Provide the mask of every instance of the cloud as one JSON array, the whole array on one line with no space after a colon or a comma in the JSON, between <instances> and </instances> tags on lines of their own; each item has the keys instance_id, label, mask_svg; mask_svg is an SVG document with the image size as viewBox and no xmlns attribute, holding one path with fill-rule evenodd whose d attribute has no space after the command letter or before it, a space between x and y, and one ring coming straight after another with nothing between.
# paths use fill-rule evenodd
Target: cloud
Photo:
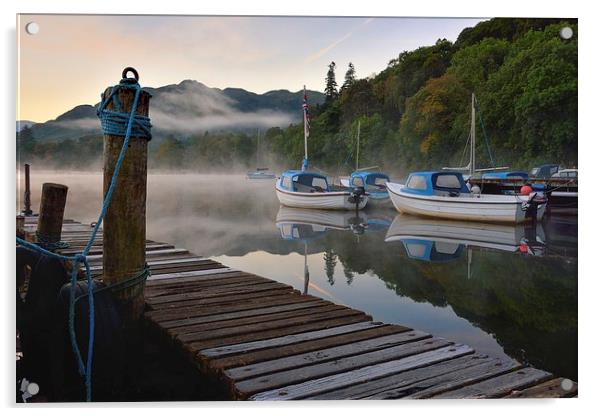
<instances>
[{"instance_id":1,"label":"cloud","mask_svg":"<svg viewBox=\"0 0 602 416\"><path fill-rule=\"evenodd\" d=\"M285 126L293 122L291 115L286 113L269 111L245 112L234 111L220 114L198 115L174 115L165 113L158 110L151 110L151 117L153 128L165 131L171 131L184 134L190 134L207 131L217 130L236 129L261 128L263 129L276 126Z\"/></svg>"},{"instance_id":2,"label":"cloud","mask_svg":"<svg viewBox=\"0 0 602 416\"><path fill-rule=\"evenodd\" d=\"M368 18L355 28L347 33L343 36L327 46L319 50L313 54L307 57L304 62L305 64L309 64L314 62L318 59L337 46L349 38L358 30L362 27L374 21L374 18Z\"/></svg>"},{"instance_id":3,"label":"cloud","mask_svg":"<svg viewBox=\"0 0 602 416\"><path fill-rule=\"evenodd\" d=\"M186 134L215 130L257 128L267 128L275 126L286 126L293 121L291 115L280 111L262 109L255 111L241 111L235 107L237 102L216 89L210 88L200 83L187 81L168 91L157 92L154 97L150 112L152 123L155 129Z\"/></svg>"}]
</instances>

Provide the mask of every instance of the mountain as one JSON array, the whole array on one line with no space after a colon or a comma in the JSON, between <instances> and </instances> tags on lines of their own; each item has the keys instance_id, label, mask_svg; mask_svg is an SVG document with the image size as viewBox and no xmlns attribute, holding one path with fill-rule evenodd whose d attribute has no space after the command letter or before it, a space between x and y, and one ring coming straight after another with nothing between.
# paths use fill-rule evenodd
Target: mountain
<instances>
[{"instance_id":1,"label":"mountain","mask_svg":"<svg viewBox=\"0 0 602 416\"><path fill-rule=\"evenodd\" d=\"M258 94L239 88L229 88L223 89L211 88L195 80L185 80L179 83L156 88L143 88L152 94L150 113L153 130L153 137L160 139L169 135L187 136L208 131L250 131L278 126L285 127L292 123L297 123L301 118L302 91L292 92L285 90L276 90ZM51 121L32 125L30 130L34 138L43 140L56 141L67 139L75 139L90 135L101 134L99 121L96 115L97 105L79 105ZM323 93L308 90L308 100L311 105L320 104L324 101Z\"/></svg>"},{"instance_id":2,"label":"mountain","mask_svg":"<svg viewBox=\"0 0 602 416\"><path fill-rule=\"evenodd\" d=\"M31 127L32 125L36 124L35 122L27 120L17 120L16 123L16 131L19 132L24 129L27 128Z\"/></svg>"}]
</instances>

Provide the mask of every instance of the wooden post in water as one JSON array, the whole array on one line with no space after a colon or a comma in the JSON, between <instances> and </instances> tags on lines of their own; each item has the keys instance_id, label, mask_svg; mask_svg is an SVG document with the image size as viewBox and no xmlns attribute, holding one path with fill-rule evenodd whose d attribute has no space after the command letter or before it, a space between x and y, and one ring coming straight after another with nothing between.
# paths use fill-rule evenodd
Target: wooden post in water
<instances>
[{"instance_id":1,"label":"wooden post in water","mask_svg":"<svg viewBox=\"0 0 602 416\"><path fill-rule=\"evenodd\" d=\"M44 183L42 187L37 233L39 242L48 243L58 243L61 238L61 233L68 189L66 185L51 183Z\"/></svg>"},{"instance_id":2,"label":"wooden post in water","mask_svg":"<svg viewBox=\"0 0 602 416\"><path fill-rule=\"evenodd\" d=\"M17 215L16 218L16 236L20 238L25 238L24 226L25 224L25 217L22 215Z\"/></svg>"},{"instance_id":3,"label":"wooden post in water","mask_svg":"<svg viewBox=\"0 0 602 416\"><path fill-rule=\"evenodd\" d=\"M145 266L146 234L147 142L147 138L131 137L127 149L103 224L103 278L105 283L112 284L121 282L141 273ZM120 311L126 327L139 320L144 309L144 283L120 291L116 294L121 304ZM114 172L115 166L125 138L121 136L105 134L103 139L104 177L103 196L107 192ZM117 94L118 98L122 104L122 111L130 113L136 91L132 89L121 88ZM147 92L141 92L136 110L137 115L148 116L150 96ZM104 91L104 98L110 96L113 86ZM106 109L118 111L111 101Z\"/></svg>"},{"instance_id":4,"label":"wooden post in water","mask_svg":"<svg viewBox=\"0 0 602 416\"><path fill-rule=\"evenodd\" d=\"M24 207L23 214L30 217L33 213L31 209L31 203L30 180L30 164L25 164L25 179L24 202Z\"/></svg>"}]
</instances>

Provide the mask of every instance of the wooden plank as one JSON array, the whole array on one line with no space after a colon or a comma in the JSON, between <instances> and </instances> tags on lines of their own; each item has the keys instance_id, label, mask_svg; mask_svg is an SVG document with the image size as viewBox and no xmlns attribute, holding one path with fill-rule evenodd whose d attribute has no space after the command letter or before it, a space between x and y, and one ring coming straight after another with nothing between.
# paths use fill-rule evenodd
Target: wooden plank
<instances>
[{"instance_id":1,"label":"wooden plank","mask_svg":"<svg viewBox=\"0 0 602 416\"><path fill-rule=\"evenodd\" d=\"M150 258L154 260L164 260L180 258L185 258L184 255L189 256L186 258L190 258L199 257L184 249L173 248L169 249L146 250L145 255L147 259ZM98 262L102 262L103 258L103 254L95 254L91 255L88 255L87 258L90 264Z\"/></svg>"},{"instance_id":2,"label":"wooden plank","mask_svg":"<svg viewBox=\"0 0 602 416\"><path fill-rule=\"evenodd\" d=\"M236 319L244 317L257 316L301 309L318 307L322 306L331 305L331 303L321 300L315 300L317 301L303 302L268 307L266 308L250 309L225 313L221 313L213 315L209 315L187 319L175 320L171 321L161 322L160 326L165 329L171 329L184 326L198 324Z\"/></svg>"},{"instance_id":3,"label":"wooden plank","mask_svg":"<svg viewBox=\"0 0 602 416\"><path fill-rule=\"evenodd\" d=\"M262 392L249 397L253 400L283 400L302 399L318 394L382 377L430 365L472 353L472 349L465 345L454 344L450 346L398 359L360 368L353 370L286 386L276 389Z\"/></svg>"},{"instance_id":4,"label":"wooden plank","mask_svg":"<svg viewBox=\"0 0 602 416\"><path fill-rule=\"evenodd\" d=\"M367 329L380 327L386 325L380 322L362 322L354 324L332 328L291 335L265 340L243 343L237 345L233 345L207 349L200 351L200 355L210 359L249 352L263 349L279 347L305 341L309 341L334 336L351 333Z\"/></svg>"},{"instance_id":5,"label":"wooden plank","mask_svg":"<svg viewBox=\"0 0 602 416\"><path fill-rule=\"evenodd\" d=\"M345 309L342 305L327 304L315 307L298 309L265 315L246 317L234 319L209 322L204 324L193 325L173 328L167 331L175 336L181 336L181 335L226 328L258 323L261 322L274 321L288 318L327 312Z\"/></svg>"},{"instance_id":6,"label":"wooden plank","mask_svg":"<svg viewBox=\"0 0 602 416\"><path fill-rule=\"evenodd\" d=\"M248 294L253 294L257 295L258 292L264 292L263 295L266 296L276 295L276 293L271 293L275 290L280 290L286 293L299 295L299 292L295 290L291 287L281 283L269 283L255 283L226 286L219 286L212 288L194 289L199 291L203 296L200 298L194 298L172 302L167 302L152 304L153 309L168 309L188 308L209 303L215 303L214 298L222 298L229 295L234 296ZM162 295L166 293L161 291L156 291L154 299L161 299ZM249 298L262 298L262 296L249 296ZM169 294L174 292L167 292ZM210 302L203 302L206 300ZM196 291L194 293L200 293Z\"/></svg>"},{"instance_id":7,"label":"wooden plank","mask_svg":"<svg viewBox=\"0 0 602 416\"><path fill-rule=\"evenodd\" d=\"M161 323L168 321L190 319L196 317L211 315L217 315L229 312L243 311L250 309L259 309L263 307L315 301L320 299L312 296L301 296L287 295L285 296L280 296L267 299L257 299L241 302L239 304L216 307L211 306L198 308L186 308L175 311L151 311L146 313L146 316L152 319L156 322Z\"/></svg>"},{"instance_id":8,"label":"wooden plank","mask_svg":"<svg viewBox=\"0 0 602 416\"><path fill-rule=\"evenodd\" d=\"M147 286L155 283L159 284L163 284L169 279L183 279L187 277L192 277L209 276L213 275L229 273L234 272L238 272L238 270L227 267L222 267L224 268L213 269L182 272L168 273L158 275L154 275L150 276L147 280Z\"/></svg>"},{"instance_id":9,"label":"wooden plank","mask_svg":"<svg viewBox=\"0 0 602 416\"><path fill-rule=\"evenodd\" d=\"M304 325L298 325L289 327L266 331L223 338L219 340L210 340L192 343L188 346L191 351L197 352L201 350L247 342L261 340L310 331L335 327L365 321L372 320L368 315L354 315L351 316L309 323Z\"/></svg>"},{"instance_id":10,"label":"wooden plank","mask_svg":"<svg viewBox=\"0 0 602 416\"><path fill-rule=\"evenodd\" d=\"M492 398L504 396L513 390L525 387L529 387L547 380L553 376L549 373L535 368L528 367L507 374L454 390L431 396L433 398L441 399L458 398Z\"/></svg>"},{"instance_id":11,"label":"wooden plank","mask_svg":"<svg viewBox=\"0 0 602 416\"><path fill-rule=\"evenodd\" d=\"M275 389L295 382L297 383L313 379L317 379L334 374L344 373L356 369L434 350L448 346L452 343L439 337L420 341L347 357L343 360L336 360L305 366L298 368L265 375L236 382L234 387L237 394L244 398L262 391Z\"/></svg>"},{"instance_id":12,"label":"wooden plank","mask_svg":"<svg viewBox=\"0 0 602 416\"><path fill-rule=\"evenodd\" d=\"M192 291L203 291L203 289L233 286L250 285L255 284L276 283L273 280L257 276L240 274L240 275L234 277L222 276L212 279L200 279L195 281L182 283L183 284L163 285L153 285L149 286L149 292L155 296L153 293L158 292L165 293L164 297L171 296L178 296L183 294L190 293L191 299L199 296L194 294L193 296Z\"/></svg>"},{"instance_id":13,"label":"wooden plank","mask_svg":"<svg viewBox=\"0 0 602 416\"><path fill-rule=\"evenodd\" d=\"M301 294L297 291L289 287L284 287L276 286L273 288L265 290L264 288L240 291L239 295L235 292L211 297L206 297L199 299L195 299L188 301L180 302L186 304L185 306L192 306L193 304L204 305L213 305L235 303L241 300L268 296L290 294ZM172 307L170 303L154 303L148 302L152 299L147 299L147 304L152 310L167 309ZM187 305L186 302L190 302Z\"/></svg>"},{"instance_id":14,"label":"wooden plank","mask_svg":"<svg viewBox=\"0 0 602 416\"><path fill-rule=\"evenodd\" d=\"M358 331L332 336L312 339L298 343L288 344L260 350L254 350L211 360L207 359L203 356L199 356L202 362L209 371L220 371L228 368L239 367L251 364L309 352L336 346L348 344L382 336L409 331L408 328L395 325L380 325L378 326L372 326Z\"/></svg>"},{"instance_id":15,"label":"wooden plank","mask_svg":"<svg viewBox=\"0 0 602 416\"><path fill-rule=\"evenodd\" d=\"M569 379L561 378L555 378L548 381L534 386L519 390L515 390L503 398L555 398L576 397L578 384Z\"/></svg>"},{"instance_id":16,"label":"wooden plank","mask_svg":"<svg viewBox=\"0 0 602 416\"><path fill-rule=\"evenodd\" d=\"M165 249L174 248L174 246L169 244L159 243L147 243L146 247L147 253L152 251ZM60 250L60 253L66 255L75 254L81 252L81 250L76 248L69 248ZM88 252L92 255L98 254L102 254L102 246L93 248ZM86 244L81 244L82 248ZM72 243L70 246L73 247Z\"/></svg>"},{"instance_id":17,"label":"wooden plank","mask_svg":"<svg viewBox=\"0 0 602 416\"><path fill-rule=\"evenodd\" d=\"M274 289L285 289L289 288L291 293L293 289L285 284L268 281L265 282L257 281L242 282L236 282L228 285L224 284L212 287L210 286L190 288L190 296L181 296L187 294L182 290L170 290L166 291L159 289L154 290L152 296L156 299L160 299L169 296L171 300L161 303L167 303L177 308L183 307L186 301L193 305L197 305L204 298L223 296L227 294L239 294L254 291L264 291Z\"/></svg>"},{"instance_id":18,"label":"wooden plank","mask_svg":"<svg viewBox=\"0 0 602 416\"><path fill-rule=\"evenodd\" d=\"M294 369L300 367L343 358L363 353L370 352L421 340L432 337L431 335L420 331L409 331L355 342L350 344L317 350L309 353L300 354L230 369L223 373L232 380L237 381L262 375L287 370Z\"/></svg>"},{"instance_id":19,"label":"wooden plank","mask_svg":"<svg viewBox=\"0 0 602 416\"><path fill-rule=\"evenodd\" d=\"M238 277L208 281L193 282L180 286L152 286L148 288L148 296L157 300L164 299L164 303L172 303L181 301L198 299L203 297L205 293L209 294L215 292L231 291L241 287L252 287L256 285L279 285L286 288L284 284L275 282L269 279L252 276L236 276Z\"/></svg>"},{"instance_id":20,"label":"wooden plank","mask_svg":"<svg viewBox=\"0 0 602 416\"><path fill-rule=\"evenodd\" d=\"M160 249L149 251L147 250L146 257L155 257L164 255L169 254L188 254L190 253L187 249L173 248L167 249ZM103 256L102 254L98 254L94 255L88 255L87 258L89 261L96 260L101 260Z\"/></svg>"},{"instance_id":21,"label":"wooden plank","mask_svg":"<svg viewBox=\"0 0 602 416\"><path fill-rule=\"evenodd\" d=\"M425 380L433 379L438 376L451 373L478 365L493 360L486 355L482 354L471 354L416 369L394 374L357 384L352 385L323 393L319 393L308 398L312 400L329 400L352 399L361 399L393 388L405 386Z\"/></svg>"},{"instance_id":22,"label":"wooden plank","mask_svg":"<svg viewBox=\"0 0 602 416\"><path fill-rule=\"evenodd\" d=\"M257 333L265 331L305 324L311 322L315 322L356 315L365 315L363 312L343 307L326 312L304 314L297 316L284 319L273 320L238 326L221 328L210 331L204 331L182 334L177 337L180 342L185 343L220 338L248 333Z\"/></svg>"},{"instance_id":23,"label":"wooden plank","mask_svg":"<svg viewBox=\"0 0 602 416\"><path fill-rule=\"evenodd\" d=\"M306 302L302 302L256 309L247 309L240 311L229 312L212 315L207 315L194 318L175 321L162 322L158 325L163 329L168 331L177 328L213 322L227 321L246 317L259 316L301 309L308 309L331 305L331 303L321 300L315 300L317 301Z\"/></svg>"},{"instance_id":24,"label":"wooden plank","mask_svg":"<svg viewBox=\"0 0 602 416\"><path fill-rule=\"evenodd\" d=\"M429 398L435 395L472 384L480 381L489 379L518 369L523 366L519 363L512 360L507 360L493 359L484 363L429 379L409 384L398 386L393 386L389 389L378 394L372 395L365 398L372 399L397 399L401 398L414 399L422 399Z\"/></svg>"},{"instance_id":25,"label":"wooden plank","mask_svg":"<svg viewBox=\"0 0 602 416\"><path fill-rule=\"evenodd\" d=\"M196 283L216 281L230 278L247 277L258 277L255 275L239 271L225 268L223 269L196 270L182 273L191 273L190 277L185 277L174 279L161 279L162 275L155 276L157 279L149 281L147 287L152 288L166 289L187 287Z\"/></svg>"},{"instance_id":26,"label":"wooden plank","mask_svg":"<svg viewBox=\"0 0 602 416\"><path fill-rule=\"evenodd\" d=\"M183 265L187 263L210 264L220 264L218 263L203 257L190 257L192 258L180 259L174 259L173 261L167 260L160 260L147 262L149 266L169 266L179 264ZM102 271L102 266L100 265L98 266L91 266L91 271Z\"/></svg>"}]
</instances>

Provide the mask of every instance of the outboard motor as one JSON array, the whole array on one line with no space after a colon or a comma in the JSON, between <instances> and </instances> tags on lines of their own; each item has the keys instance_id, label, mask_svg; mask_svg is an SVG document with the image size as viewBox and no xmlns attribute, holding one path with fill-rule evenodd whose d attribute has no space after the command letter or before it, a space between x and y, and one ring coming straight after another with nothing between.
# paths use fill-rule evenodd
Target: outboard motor
<instances>
[{"instance_id":1,"label":"outboard motor","mask_svg":"<svg viewBox=\"0 0 602 416\"><path fill-rule=\"evenodd\" d=\"M525 217L532 219L533 222L537 222L537 216L540 205L547 204L547 198L544 193L540 192L533 192L531 196L527 202L523 204L522 209L526 212Z\"/></svg>"},{"instance_id":2,"label":"outboard motor","mask_svg":"<svg viewBox=\"0 0 602 416\"><path fill-rule=\"evenodd\" d=\"M351 195L348 199L348 201L355 204L357 210L360 203L362 202L366 195L365 188L361 186L357 186L359 187L354 187L351 191Z\"/></svg>"},{"instance_id":3,"label":"outboard motor","mask_svg":"<svg viewBox=\"0 0 602 416\"><path fill-rule=\"evenodd\" d=\"M352 231L355 235L360 235L364 234L365 230L366 229L368 225L364 223L360 217L356 215L355 217L350 219L349 222L350 227Z\"/></svg>"}]
</instances>

